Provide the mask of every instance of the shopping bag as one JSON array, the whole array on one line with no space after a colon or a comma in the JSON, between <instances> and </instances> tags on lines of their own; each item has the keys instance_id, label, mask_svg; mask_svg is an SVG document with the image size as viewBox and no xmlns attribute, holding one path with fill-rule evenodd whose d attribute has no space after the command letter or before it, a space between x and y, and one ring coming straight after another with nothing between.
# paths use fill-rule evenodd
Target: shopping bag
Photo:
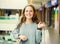
<instances>
[{"instance_id":1,"label":"shopping bag","mask_svg":"<svg viewBox=\"0 0 60 44\"><path fill-rule=\"evenodd\" d=\"M16 43L17 41L17 44L20 44L21 40L22 39L17 39Z\"/></svg>"}]
</instances>

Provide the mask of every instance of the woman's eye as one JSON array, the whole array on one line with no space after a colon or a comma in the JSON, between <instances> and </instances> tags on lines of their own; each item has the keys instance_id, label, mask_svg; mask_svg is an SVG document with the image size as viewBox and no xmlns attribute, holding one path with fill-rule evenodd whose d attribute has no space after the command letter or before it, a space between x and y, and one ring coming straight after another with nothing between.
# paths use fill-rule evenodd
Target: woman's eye
<instances>
[{"instance_id":1,"label":"woman's eye","mask_svg":"<svg viewBox=\"0 0 60 44\"><path fill-rule=\"evenodd\" d=\"M28 10L24 11L27 12L28 12Z\"/></svg>"},{"instance_id":2,"label":"woman's eye","mask_svg":"<svg viewBox=\"0 0 60 44\"><path fill-rule=\"evenodd\" d=\"M24 11L27 12L32 12L32 10L27 11L29 10Z\"/></svg>"},{"instance_id":3,"label":"woman's eye","mask_svg":"<svg viewBox=\"0 0 60 44\"><path fill-rule=\"evenodd\" d=\"M32 10L29 11L32 12Z\"/></svg>"}]
</instances>

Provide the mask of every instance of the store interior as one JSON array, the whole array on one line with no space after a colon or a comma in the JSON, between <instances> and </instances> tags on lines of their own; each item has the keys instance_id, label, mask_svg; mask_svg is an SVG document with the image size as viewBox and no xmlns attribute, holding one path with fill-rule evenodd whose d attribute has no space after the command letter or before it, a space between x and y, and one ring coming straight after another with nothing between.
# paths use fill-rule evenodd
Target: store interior
<instances>
[{"instance_id":1,"label":"store interior","mask_svg":"<svg viewBox=\"0 0 60 44\"><path fill-rule=\"evenodd\" d=\"M14 41L12 40L14 40L11 34L10 33L15 29L18 24L20 20L20 18L22 15L23 7L24 9L25 5L31 4L35 7L37 16L38 19L43 22L46 22L48 25L49 30L42 30L42 35L43 33L42 37L42 41L41 44L59 44L59 39L60 41L59 35L60 31L59 24L59 15L60 17L59 12L60 1L58 0L8 0L10 1L6 0L0 0L0 43L2 44L18 44ZM59 2L59 3L58 4L58 2ZM5 4L4 5L4 3L5 3ZM9 42L6 42L7 41ZM12 43L12 42L13 42L14 43Z\"/></svg>"}]
</instances>

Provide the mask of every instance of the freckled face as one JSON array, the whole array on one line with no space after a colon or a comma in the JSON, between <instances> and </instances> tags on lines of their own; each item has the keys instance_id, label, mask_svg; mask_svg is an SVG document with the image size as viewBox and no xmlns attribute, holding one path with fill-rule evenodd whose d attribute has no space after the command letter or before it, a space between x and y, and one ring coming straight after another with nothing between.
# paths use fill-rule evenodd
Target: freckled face
<instances>
[{"instance_id":1,"label":"freckled face","mask_svg":"<svg viewBox=\"0 0 60 44\"><path fill-rule=\"evenodd\" d=\"M29 6L27 8L26 6L25 12L26 13L24 13L26 18L28 19L32 19L32 18L34 14L33 8Z\"/></svg>"}]
</instances>

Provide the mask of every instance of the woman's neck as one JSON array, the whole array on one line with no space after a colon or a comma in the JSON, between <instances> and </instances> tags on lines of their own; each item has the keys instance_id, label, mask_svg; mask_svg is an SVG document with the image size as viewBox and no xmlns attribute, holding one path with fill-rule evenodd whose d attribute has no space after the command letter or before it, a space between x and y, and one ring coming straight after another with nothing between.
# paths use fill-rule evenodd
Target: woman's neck
<instances>
[{"instance_id":1,"label":"woman's neck","mask_svg":"<svg viewBox=\"0 0 60 44\"><path fill-rule=\"evenodd\" d=\"M29 24L33 23L32 19L26 19L26 22L24 23Z\"/></svg>"}]
</instances>

